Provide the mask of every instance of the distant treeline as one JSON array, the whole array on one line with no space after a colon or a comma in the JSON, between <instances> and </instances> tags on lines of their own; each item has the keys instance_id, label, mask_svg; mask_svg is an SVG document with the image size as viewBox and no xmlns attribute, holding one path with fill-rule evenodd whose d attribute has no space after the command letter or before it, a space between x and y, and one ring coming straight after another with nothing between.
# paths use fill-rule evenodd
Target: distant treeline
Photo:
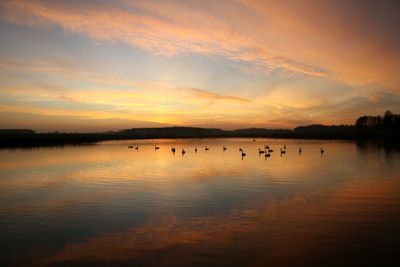
<instances>
[{"instance_id":1,"label":"distant treeline","mask_svg":"<svg viewBox=\"0 0 400 267\"><path fill-rule=\"evenodd\" d=\"M217 137L250 137L273 136L278 136L284 134L290 134L291 130L270 129L258 128L241 129L229 131L216 128L209 128L187 127L165 127L163 128L140 128L128 129L118 132L119 135L123 135L134 136L138 138L148 139L149 138L194 138Z\"/></svg>"},{"instance_id":2,"label":"distant treeline","mask_svg":"<svg viewBox=\"0 0 400 267\"><path fill-rule=\"evenodd\" d=\"M383 139L394 140L400 138L400 115L386 111L383 117L379 116L363 116L357 119L354 125L327 126L323 125L317 125L301 126L292 130L286 129L275 129L255 128L241 129L229 131L216 128L180 127L146 128L137 128L127 129L115 132L97 133L61 133L57 132L49 133L35 133L34 131L26 129L6 129L0 130L0 147L21 147L50 146L70 144L76 144L93 143L101 141L110 140L146 139L169 138L210 138L217 137L282 138L319 139Z\"/></svg>"},{"instance_id":3,"label":"distant treeline","mask_svg":"<svg viewBox=\"0 0 400 267\"><path fill-rule=\"evenodd\" d=\"M35 134L36 132L32 130L28 129L0 129L0 135L11 135L15 134L19 135L30 134Z\"/></svg>"},{"instance_id":4,"label":"distant treeline","mask_svg":"<svg viewBox=\"0 0 400 267\"><path fill-rule=\"evenodd\" d=\"M84 134L80 133L34 133L30 134L13 132L13 135L0 129L0 147L10 147L8 148L17 147L25 147L48 146L60 146L70 144L85 144L93 143L106 140L111 140L116 139L115 135L111 134L95 133L88 133Z\"/></svg>"},{"instance_id":5,"label":"distant treeline","mask_svg":"<svg viewBox=\"0 0 400 267\"><path fill-rule=\"evenodd\" d=\"M394 114L390 111L386 111L383 117L381 116L365 116L359 117L356 121L355 126L360 129L382 129L390 131L399 131L400 129L400 114Z\"/></svg>"}]
</instances>

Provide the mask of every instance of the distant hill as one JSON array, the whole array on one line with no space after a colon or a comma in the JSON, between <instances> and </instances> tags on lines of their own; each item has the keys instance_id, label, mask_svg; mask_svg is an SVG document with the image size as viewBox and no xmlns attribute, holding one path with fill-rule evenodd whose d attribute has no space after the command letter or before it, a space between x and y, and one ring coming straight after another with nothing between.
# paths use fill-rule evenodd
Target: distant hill
<instances>
[{"instance_id":1,"label":"distant hill","mask_svg":"<svg viewBox=\"0 0 400 267\"><path fill-rule=\"evenodd\" d=\"M214 137L227 136L229 132L220 129L214 128L185 127L164 127L162 128L138 128L126 129L118 132L118 135L131 136L137 138L184 138L205 137Z\"/></svg>"},{"instance_id":2,"label":"distant hill","mask_svg":"<svg viewBox=\"0 0 400 267\"><path fill-rule=\"evenodd\" d=\"M275 129L257 128L249 128L245 129L240 129L234 130L230 132L233 136L246 136L250 137L254 136L254 137L271 135L288 134L289 134L293 131L286 129Z\"/></svg>"},{"instance_id":3,"label":"distant hill","mask_svg":"<svg viewBox=\"0 0 400 267\"><path fill-rule=\"evenodd\" d=\"M313 124L315 125L304 126L300 126L294 129L293 132L298 133L347 133L351 132L355 130L355 127L351 125L343 125L337 126L333 125L331 126L327 126L319 124Z\"/></svg>"}]
</instances>

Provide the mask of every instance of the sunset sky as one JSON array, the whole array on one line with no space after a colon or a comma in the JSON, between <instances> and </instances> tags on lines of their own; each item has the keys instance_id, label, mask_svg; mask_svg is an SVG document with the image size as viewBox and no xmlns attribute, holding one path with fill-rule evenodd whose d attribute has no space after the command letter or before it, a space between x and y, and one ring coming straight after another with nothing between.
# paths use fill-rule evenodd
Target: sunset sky
<instances>
[{"instance_id":1,"label":"sunset sky","mask_svg":"<svg viewBox=\"0 0 400 267\"><path fill-rule=\"evenodd\" d=\"M160 1L59 1L0 1L0 128L28 128L40 131L98 131L137 127L186 126L217 127L227 129L250 127L288 128L315 123L330 124L351 124L360 115L378 115L388 109L396 113L400 112L400 1L268 1L264 0Z\"/></svg>"}]
</instances>

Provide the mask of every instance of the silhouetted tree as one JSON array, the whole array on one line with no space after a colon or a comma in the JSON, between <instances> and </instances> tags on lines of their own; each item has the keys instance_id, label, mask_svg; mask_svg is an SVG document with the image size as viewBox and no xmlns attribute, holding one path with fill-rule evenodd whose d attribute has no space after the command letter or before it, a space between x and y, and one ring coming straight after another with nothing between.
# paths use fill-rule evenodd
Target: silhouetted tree
<instances>
[{"instance_id":1,"label":"silhouetted tree","mask_svg":"<svg viewBox=\"0 0 400 267\"><path fill-rule=\"evenodd\" d=\"M364 128L368 126L368 116L364 116L360 117L357 119L355 124L357 128Z\"/></svg>"},{"instance_id":2,"label":"silhouetted tree","mask_svg":"<svg viewBox=\"0 0 400 267\"><path fill-rule=\"evenodd\" d=\"M394 117L391 111L387 110L384 115L383 120L383 125L385 129L390 129L393 125L393 117Z\"/></svg>"},{"instance_id":3,"label":"silhouetted tree","mask_svg":"<svg viewBox=\"0 0 400 267\"><path fill-rule=\"evenodd\" d=\"M358 128L381 129L390 130L396 130L400 129L400 114L393 114L391 111L387 110L384 114L383 118L380 116L365 116L359 117L356 121L355 126Z\"/></svg>"}]
</instances>

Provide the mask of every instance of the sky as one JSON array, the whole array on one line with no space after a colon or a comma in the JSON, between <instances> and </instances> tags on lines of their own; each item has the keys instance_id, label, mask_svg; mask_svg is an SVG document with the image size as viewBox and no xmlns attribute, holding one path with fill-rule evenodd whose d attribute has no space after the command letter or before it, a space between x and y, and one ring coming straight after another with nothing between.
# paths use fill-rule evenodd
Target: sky
<instances>
[{"instance_id":1,"label":"sky","mask_svg":"<svg viewBox=\"0 0 400 267\"><path fill-rule=\"evenodd\" d=\"M136 0L95 1L62 0L45 1L0 1L0 128L27 128L42 132L52 131L89 132L141 127L182 126L211 127L230 129L253 127L274 128L293 128L297 126L313 124L353 124L358 116L383 114L387 110L400 113L400 1L366 1L284 0L278 1L262 0L144 1Z\"/></svg>"}]
</instances>

